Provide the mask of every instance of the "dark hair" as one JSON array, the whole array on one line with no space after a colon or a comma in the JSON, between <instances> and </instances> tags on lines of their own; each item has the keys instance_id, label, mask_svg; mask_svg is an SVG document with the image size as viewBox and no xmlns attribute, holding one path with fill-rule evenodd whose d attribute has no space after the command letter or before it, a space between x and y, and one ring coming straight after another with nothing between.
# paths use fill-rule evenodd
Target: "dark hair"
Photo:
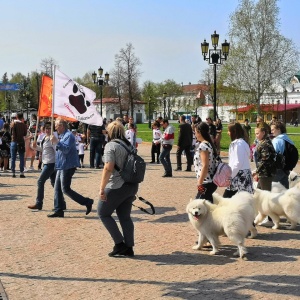
<instances>
[{"instance_id":1,"label":"dark hair","mask_svg":"<svg viewBox=\"0 0 300 300\"><path fill-rule=\"evenodd\" d=\"M286 132L286 127L284 123L279 121L277 121L273 124L272 125L276 127L274 128L280 130L281 133L286 133L287 131Z\"/></svg>"},{"instance_id":2,"label":"dark hair","mask_svg":"<svg viewBox=\"0 0 300 300\"><path fill-rule=\"evenodd\" d=\"M20 120L23 119L23 113L22 112L18 112L17 114L17 118Z\"/></svg>"},{"instance_id":3,"label":"dark hair","mask_svg":"<svg viewBox=\"0 0 300 300\"><path fill-rule=\"evenodd\" d=\"M240 138L245 139L245 133L243 128L240 123L236 122L238 123L230 124L228 126L228 130L230 134L231 141L233 141Z\"/></svg>"},{"instance_id":4,"label":"dark hair","mask_svg":"<svg viewBox=\"0 0 300 300\"><path fill-rule=\"evenodd\" d=\"M186 119L187 118L183 115L180 116L180 117L182 121L185 121Z\"/></svg>"},{"instance_id":5,"label":"dark hair","mask_svg":"<svg viewBox=\"0 0 300 300\"><path fill-rule=\"evenodd\" d=\"M162 121L165 125L165 123L169 124L169 123L168 119L163 119Z\"/></svg>"},{"instance_id":6,"label":"dark hair","mask_svg":"<svg viewBox=\"0 0 300 300\"><path fill-rule=\"evenodd\" d=\"M202 122L198 124L197 124L195 128L195 130L201 134L203 138L209 142L213 149L214 154L217 155L217 151L214 144L211 139L209 132L209 126L206 122Z\"/></svg>"}]
</instances>

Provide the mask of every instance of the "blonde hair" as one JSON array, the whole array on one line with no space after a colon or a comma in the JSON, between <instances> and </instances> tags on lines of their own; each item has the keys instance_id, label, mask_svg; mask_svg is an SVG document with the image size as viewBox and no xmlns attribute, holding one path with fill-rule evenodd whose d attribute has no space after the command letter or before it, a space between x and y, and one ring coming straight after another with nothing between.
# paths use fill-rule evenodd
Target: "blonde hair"
<instances>
[{"instance_id":1,"label":"blonde hair","mask_svg":"<svg viewBox=\"0 0 300 300\"><path fill-rule=\"evenodd\" d=\"M118 139L126 140L127 141L125 134L125 130L123 124L118 121L114 121L110 123L109 123L106 130L107 130L109 140Z\"/></svg>"},{"instance_id":2,"label":"blonde hair","mask_svg":"<svg viewBox=\"0 0 300 300\"><path fill-rule=\"evenodd\" d=\"M55 123L60 124L62 124L65 129L69 128L68 127L68 125L67 121L60 117L58 117L55 121Z\"/></svg>"}]
</instances>

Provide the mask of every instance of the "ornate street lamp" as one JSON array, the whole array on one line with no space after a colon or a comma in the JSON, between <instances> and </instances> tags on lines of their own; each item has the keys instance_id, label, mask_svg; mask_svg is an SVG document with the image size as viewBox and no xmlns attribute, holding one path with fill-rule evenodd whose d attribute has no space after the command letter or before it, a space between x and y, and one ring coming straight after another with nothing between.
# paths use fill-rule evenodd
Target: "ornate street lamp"
<instances>
[{"instance_id":1,"label":"ornate street lamp","mask_svg":"<svg viewBox=\"0 0 300 300\"><path fill-rule=\"evenodd\" d=\"M165 120L166 118L166 100L167 94L165 91L163 94L163 103L164 111L163 116Z\"/></svg>"},{"instance_id":2,"label":"ornate street lamp","mask_svg":"<svg viewBox=\"0 0 300 300\"><path fill-rule=\"evenodd\" d=\"M285 124L287 124L287 118L286 114L287 114L286 108L287 96L287 91L285 87L284 94L284 98L285 112Z\"/></svg>"},{"instance_id":3,"label":"ornate street lamp","mask_svg":"<svg viewBox=\"0 0 300 300\"><path fill-rule=\"evenodd\" d=\"M209 43L207 43L205 39L203 43L201 43L201 47L202 53L204 60L208 60L210 65L214 65L214 95L213 99L214 113L214 120L215 122L217 117L216 100L216 94L217 90L216 85L217 81L216 76L216 71L217 65L221 65L223 60L227 60L228 54L229 56L229 51L230 43L228 43L226 39L224 43L222 43L222 49L217 49L219 38L219 34L216 34L216 31L213 32L215 33L211 35L211 37L213 49L209 49ZM209 56L207 57L208 52L209 52Z\"/></svg>"},{"instance_id":4,"label":"ornate street lamp","mask_svg":"<svg viewBox=\"0 0 300 300\"><path fill-rule=\"evenodd\" d=\"M102 78L103 72L103 70L100 65L100 68L98 70L98 78L96 72L92 73L92 78L95 84L97 83L97 84L100 88L100 114L102 117L102 99L103 85L108 85L109 78L109 74L106 72L103 79L103 76Z\"/></svg>"}]
</instances>

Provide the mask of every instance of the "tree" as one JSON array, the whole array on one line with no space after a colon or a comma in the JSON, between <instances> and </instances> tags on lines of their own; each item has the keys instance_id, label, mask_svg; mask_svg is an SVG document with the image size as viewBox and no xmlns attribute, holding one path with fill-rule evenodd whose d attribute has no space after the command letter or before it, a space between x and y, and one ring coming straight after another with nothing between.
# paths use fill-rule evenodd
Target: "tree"
<instances>
[{"instance_id":1,"label":"tree","mask_svg":"<svg viewBox=\"0 0 300 300\"><path fill-rule=\"evenodd\" d=\"M272 91L275 85L285 82L296 72L299 67L299 54L292 40L286 38L279 33L279 21L278 17L279 9L277 5L277 0L240 0L239 5L235 12L231 15L229 32L231 44L229 58L225 64L221 72L225 72L224 83L237 89L244 91L249 101L256 105L258 113L260 112L260 100L263 93Z\"/></svg>"},{"instance_id":2,"label":"tree","mask_svg":"<svg viewBox=\"0 0 300 300\"><path fill-rule=\"evenodd\" d=\"M58 64L56 60L51 57L43 59L42 60L40 64L41 70L41 71L45 74L53 78L53 69L54 65L58 66Z\"/></svg>"},{"instance_id":3,"label":"tree","mask_svg":"<svg viewBox=\"0 0 300 300\"><path fill-rule=\"evenodd\" d=\"M134 46L130 43L126 44L126 48L122 48L119 52L115 57L115 63L117 64L120 71L120 76L121 82L123 89L123 98L127 97L129 101L130 105L131 114L133 117L134 108L134 104L133 102L135 97L139 96L138 80L141 74L140 70L138 68L141 64L140 60L136 57L134 53Z\"/></svg>"}]
</instances>

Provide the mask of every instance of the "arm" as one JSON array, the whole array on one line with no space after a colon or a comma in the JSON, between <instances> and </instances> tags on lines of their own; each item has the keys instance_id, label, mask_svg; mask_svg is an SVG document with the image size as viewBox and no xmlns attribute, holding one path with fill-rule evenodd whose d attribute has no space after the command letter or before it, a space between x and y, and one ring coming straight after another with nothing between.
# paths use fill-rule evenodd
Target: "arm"
<instances>
[{"instance_id":1,"label":"arm","mask_svg":"<svg viewBox=\"0 0 300 300\"><path fill-rule=\"evenodd\" d=\"M104 165L104 167L101 180L100 186L99 197L100 195L100 200L105 201L107 200L104 191L105 188L114 169L115 163L113 162L106 162Z\"/></svg>"},{"instance_id":2,"label":"arm","mask_svg":"<svg viewBox=\"0 0 300 300\"><path fill-rule=\"evenodd\" d=\"M200 157L202 165L202 167L199 178L198 179L197 185L202 185L204 180L208 173L209 163L209 151L207 150L205 151L201 151L200 153Z\"/></svg>"}]
</instances>

